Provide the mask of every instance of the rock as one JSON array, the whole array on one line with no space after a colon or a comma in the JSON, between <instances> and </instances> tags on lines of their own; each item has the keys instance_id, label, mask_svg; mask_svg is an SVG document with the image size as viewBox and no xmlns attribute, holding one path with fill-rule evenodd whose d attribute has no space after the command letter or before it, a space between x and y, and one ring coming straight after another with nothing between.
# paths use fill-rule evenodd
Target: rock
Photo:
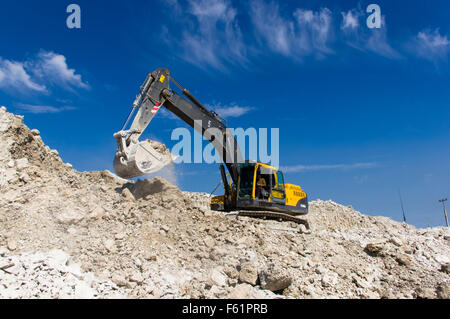
<instances>
[{"instance_id":1,"label":"rock","mask_svg":"<svg viewBox=\"0 0 450 319\"><path fill-rule=\"evenodd\" d=\"M64 165L68 168L73 168L72 164L70 163L65 163Z\"/></svg>"},{"instance_id":2,"label":"rock","mask_svg":"<svg viewBox=\"0 0 450 319\"><path fill-rule=\"evenodd\" d=\"M100 206L97 206L96 208L91 211L89 217L92 219L99 219L103 218L106 214L105 210Z\"/></svg>"},{"instance_id":3,"label":"rock","mask_svg":"<svg viewBox=\"0 0 450 319\"><path fill-rule=\"evenodd\" d=\"M122 232L119 232L121 233L117 233L115 236L115 239L118 240L122 240L126 237L126 233Z\"/></svg>"},{"instance_id":4,"label":"rock","mask_svg":"<svg viewBox=\"0 0 450 319\"><path fill-rule=\"evenodd\" d=\"M108 239L104 241L104 245L107 250L112 253L116 252L117 250L117 246L116 248L115 241L112 239Z\"/></svg>"},{"instance_id":5,"label":"rock","mask_svg":"<svg viewBox=\"0 0 450 319\"><path fill-rule=\"evenodd\" d=\"M252 287L251 285L244 283L236 286L235 286L229 294L227 298L230 299L252 299L251 293L253 288Z\"/></svg>"},{"instance_id":6,"label":"rock","mask_svg":"<svg viewBox=\"0 0 450 319\"><path fill-rule=\"evenodd\" d=\"M375 241L377 242L373 242L366 245L365 249L370 255L374 256L385 257L387 254L386 242L382 241Z\"/></svg>"},{"instance_id":7,"label":"rock","mask_svg":"<svg viewBox=\"0 0 450 319\"><path fill-rule=\"evenodd\" d=\"M250 263L246 263L241 266L241 269L239 275L239 280L244 283L247 283L252 285L256 285L258 278L258 274L257 267L254 265Z\"/></svg>"},{"instance_id":8,"label":"rock","mask_svg":"<svg viewBox=\"0 0 450 319\"><path fill-rule=\"evenodd\" d=\"M306 226L304 224L300 224L299 227L299 233L306 233L308 231Z\"/></svg>"},{"instance_id":9,"label":"rock","mask_svg":"<svg viewBox=\"0 0 450 319\"><path fill-rule=\"evenodd\" d=\"M50 154L55 156L59 156L59 152L57 150L53 149L49 151Z\"/></svg>"},{"instance_id":10,"label":"rock","mask_svg":"<svg viewBox=\"0 0 450 319\"><path fill-rule=\"evenodd\" d=\"M18 170L21 170L27 168L29 165L28 159L26 158L22 158L17 160L16 161L16 166Z\"/></svg>"},{"instance_id":11,"label":"rock","mask_svg":"<svg viewBox=\"0 0 450 319\"><path fill-rule=\"evenodd\" d=\"M438 286L437 290L437 294L440 299L450 299L450 283L442 283Z\"/></svg>"},{"instance_id":12,"label":"rock","mask_svg":"<svg viewBox=\"0 0 450 319\"><path fill-rule=\"evenodd\" d=\"M142 284L144 282L144 278L142 274L139 272L134 272L131 276L130 274L129 280L132 282L136 282L138 284Z\"/></svg>"},{"instance_id":13,"label":"rock","mask_svg":"<svg viewBox=\"0 0 450 319\"><path fill-rule=\"evenodd\" d=\"M337 274L333 274L329 273L324 275L323 276L321 280L322 287L327 288L336 286L336 285L338 281Z\"/></svg>"},{"instance_id":14,"label":"rock","mask_svg":"<svg viewBox=\"0 0 450 319\"><path fill-rule=\"evenodd\" d=\"M30 131L33 136L39 136L40 135L40 131L36 129L33 129Z\"/></svg>"},{"instance_id":15,"label":"rock","mask_svg":"<svg viewBox=\"0 0 450 319\"><path fill-rule=\"evenodd\" d=\"M318 265L314 270L316 274L323 274L327 272L327 271L322 265Z\"/></svg>"},{"instance_id":16,"label":"rock","mask_svg":"<svg viewBox=\"0 0 450 319\"><path fill-rule=\"evenodd\" d=\"M25 183L31 182L29 181L31 180L28 174L27 173L23 173L19 175L19 180L24 182Z\"/></svg>"},{"instance_id":17,"label":"rock","mask_svg":"<svg viewBox=\"0 0 450 319\"><path fill-rule=\"evenodd\" d=\"M83 282L79 282L75 287L75 293L74 295L75 299L92 299L94 296L94 291L87 283Z\"/></svg>"},{"instance_id":18,"label":"rock","mask_svg":"<svg viewBox=\"0 0 450 319\"><path fill-rule=\"evenodd\" d=\"M214 239L212 237L208 236L204 239L204 242L206 246L206 247L210 248L214 247L216 243Z\"/></svg>"},{"instance_id":19,"label":"rock","mask_svg":"<svg viewBox=\"0 0 450 319\"><path fill-rule=\"evenodd\" d=\"M11 251L13 251L17 249L17 244L16 240L12 238L8 238L7 241L7 248Z\"/></svg>"},{"instance_id":20,"label":"rock","mask_svg":"<svg viewBox=\"0 0 450 319\"><path fill-rule=\"evenodd\" d=\"M124 287L127 286L128 282L123 274L119 273L114 273L111 279L113 283L120 287Z\"/></svg>"},{"instance_id":21,"label":"rock","mask_svg":"<svg viewBox=\"0 0 450 319\"><path fill-rule=\"evenodd\" d=\"M220 232L226 232L227 230L226 224L225 226L223 223L221 224L217 227L217 231Z\"/></svg>"},{"instance_id":22,"label":"rock","mask_svg":"<svg viewBox=\"0 0 450 319\"><path fill-rule=\"evenodd\" d=\"M263 270L259 273L259 277L261 288L273 291L280 291L290 286L292 282L292 279L288 273L280 267L273 264L270 264Z\"/></svg>"},{"instance_id":23,"label":"rock","mask_svg":"<svg viewBox=\"0 0 450 319\"><path fill-rule=\"evenodd\" d=\"M435 289L427 287L423 287L416 289L416 290L414 294L416 299L434 299L436 298L436 294Z\"/></svg>"},{"instance_id":24,"label":"rock","mask_svg":"<svg viewBox=\"0 0 450 319\"><path fill-rule=\"evenodd\" d=\"M124 188L121 193L124 198L128 200L135 200L134 196L133 195L129 189L128 188Z\"/></svg>"},{"instance_id":25,"label":"rock","mask_svg":"<svg viewBox=\"0 0 450 319\"><path fill-rule=\"evenodd\" d=\"M403 241L400 238L393 236L390 240L391 243L399 247L404 245Z\"/></svg>"},{"instance_id":26,"label":"rock","mask_svg":"<svg viewBox=\"0 0 450 319\"><path fill-rule=\"evenodd\" d=\"M65 224L70 225L79 223L84 217L84 213L78 208L67 205L62 207L61 206L61 211L55 212L55 216L57 221L62 224Z\"/></svg>"},{"instance_id":27,"label":"rock","mask_svg":"<svg viewBox=\"0 0 450 319\"><path fill-rule=\"evenodd\" d=\"M366 289L370 288L370 283L367 282L367 281L360 277L356 274L352 274L351 279L352 277L352 281L357 287L361 288Z\"/></svg>"},{"instance_id":28,"label":"rock","mask_svg":"<svg viewBox=\"0 0 450 319\"><path fill-rule=\"evenodd\" d=\"M227 277L226 276L223 272L220 266L212 270L209 277L209 281L211 285L224 286L226 286L227 282L226 281Z\"/></svg>"},{"instance_id":29,"label":"rock","mask_svg":"<svg viewBox=\"0 0 450 319\"><path fill-rule=\"evenodd\" d=\"M231 267L229 266L225 268L224 271L227 276L232 279L238 279L240 274L235 267Z\"/></svg>"},{"instance_id":30,"label":"rock","mask_svg":"<svg viewBox=\"0 0 450 319\"><path fill-rule=\"evenodd\" d=\"M446 263L448 264L441 265L440 271L446 273L446 274L450 274L450 263Z\"/></svg>"},{"instance_id":31,"label":"rock","mask_svg":"<svg viewBox=\"0 0 450 319\"><path fill-rule=\"evenodd\" d=\"M396 256L396 260L400 266L401 265L404 266L408 266L412 264L412 261L411 257L405 254L400 254Z\"/></svg>"}]
</instances>

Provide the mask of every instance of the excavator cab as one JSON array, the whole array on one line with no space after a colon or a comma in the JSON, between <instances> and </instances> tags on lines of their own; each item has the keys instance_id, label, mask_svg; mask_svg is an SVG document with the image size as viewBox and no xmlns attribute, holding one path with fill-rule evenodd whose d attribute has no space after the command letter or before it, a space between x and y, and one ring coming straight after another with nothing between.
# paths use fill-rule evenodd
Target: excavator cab
<instances>
[{"instance_id":1,"label":"excavator cab","mask_svg":"<svg viewBox=\"0 0 450 319\"><path fill-rule=\"evenodd\" d=\"M238 184L236 188L236 196L232 191L230 195L216 196L211 198L210 205L211 209L221 211L237 210L254 211L271 211L283 213L293 216L307 214L308 210L308 202L306 193L299 186L291 184L285 184L283 172L270 165L258 162L246 162L239 165L239 173ZM232 196L231 201L227 201L227 196ZM226 205L231 202L231 206ZM270 215L269 213L264 215Z\"/></svg>"},{"instance_id":2,"label":"excavator cab","mask_svg":"<svg viewBox=\"0 0 450 319\"><path fill-rule=\"evenodd\" d=\"M257 162L259 163L249 163L241 164L239 178L238 199L246 199L261 200L269 202L273 201L281 203L285 203L286 195L284 185L284 180L283 173L272 166Z\"/></svg>"}]
</instances>

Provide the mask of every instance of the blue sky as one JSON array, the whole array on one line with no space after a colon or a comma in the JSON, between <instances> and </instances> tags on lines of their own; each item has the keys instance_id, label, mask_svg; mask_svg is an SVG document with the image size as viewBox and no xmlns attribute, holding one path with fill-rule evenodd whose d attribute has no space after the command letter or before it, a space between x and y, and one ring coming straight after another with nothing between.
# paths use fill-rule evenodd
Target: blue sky
<instances>
[{"instance_id":1,"label":"blue sky","mask_svg":"<svg viewBox=\"0 0 450 319\"><path fill-rule=\"evenodd\" d=\"M450 164L449 100L450 4L446 1L314 1L220 0L200 1L27 1L2 3L0 13L0 104L16 113L25 115L25 123L31 128L38 128L48 146L58 149L63 160L72 163L77 170L112 170L112 161L116 147L112 134L120 129L141 84L148 72L159 67L168 67L176 79L206 105L222 112L231 127L280 127L280 164L285 169L285 181L301 185L312 199L331 199L371 215L382 215L402 220L398 189L402 193L408 221L420 227L442 225L444 218L438 199L449 196ZM220 179L217 164L181 164L164 173L184 190L210 192ZM170 147L176 143L170 140L171 130L183 124L162 111L151 124L145 136L160 140ZM383 18L382 29L368 29L366 8L371 3L379 4ZM71 2L81 6L81 29L68 29L66 8Z\"/></svg>"}]
</instances>

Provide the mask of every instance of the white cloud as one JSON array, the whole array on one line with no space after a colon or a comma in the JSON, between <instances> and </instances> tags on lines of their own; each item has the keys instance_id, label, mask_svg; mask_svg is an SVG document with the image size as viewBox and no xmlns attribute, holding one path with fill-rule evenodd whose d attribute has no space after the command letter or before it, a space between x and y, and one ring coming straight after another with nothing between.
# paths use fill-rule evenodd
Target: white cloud
<instances>
[{"instance_id":1,"label":"white cloud","mask_svg":"<svg viewBox=\"0 0 450 319\"><path fill-rule=\"evenodd\" d=\"M425 30L418 33L416 37L412 40L409 46L409 49L418 56L431 61L436 62L442 60L446 60L450 51L450 42L446 35L441 35L438 28L433 31L429 30Z\"/></svg>"},{"instance_id":2,"label":"white cloud","mask_svg":"<svg viewBox=\"0 0 450 319\"><path fill-rule=\"evenodd\" d=\"M364 15L363 11L360 9L352 9L346 13L342 13L343 17L343 21L341 25L341 29L343 33L344 39L347 43L350 46L361 51L371 52L389 59L398 59L402 58L401 54L394 49L389 43L387 35L387 28L385 19L385 15L381 17L381 28L370 29L365 25L361 25L358 27L353 27L360 17Z\"/></svg>"},{"instance_id":3,"label":"white cloud","mask_svg":"<svg viewBox=\"0 0 450 319\"><path fill-rule=\"evenodd\" d=\"M59 113L64 111L73 110L76 108L69 106L57 107L45 105L37 105L23 104L21 103L17 105L17 108L27 113L39 114L50 113Z\"/></svg>"},{"instance_id":4,"label":"white cloud","mask_svg":"<svg viewBox=\"0 0 450 319\"><path fill-rule=\"evenodd\" d=\"M295 58L300 59L305 56L310 55L321 57L325 54L333 53L329 47L329 43L332 39L332 15L330 10L326 8L316 11L306 10L299 8L292 13L293 19L285 18L281 15L279 7L275 2L267 3L260 0L255 0L251 2L250 15L257 37L265 43L271 51Z\"/></svg>"},{"instance_id":5,"label":"white cloud","mask_svg":"<svg viewBox=\"0 0 450 319\"><path fill-rule=\"evenodd\" d=\"M281 17L278 5L272 2L272 3L267 4L261 1L252 1L251 4L251 11L250 11L252 22L255 28L257 35L265 41L271 50L286 55L290 55L291 51L291 46L293 27L293 22L289 22Z\"/></svg>"},{"instance_id":6,"label":"white cloud","mask_svg":"<svg viewBox=\"0 0 450 319\"><path fill-rule=\"evenodd\" d=\"M46 87L37 83L32 80L30 76L25 69L23 63L8 60L4 60L0 57L0 88L8 90L13 89L17 90L21 92L30 90L40 92L46 92Z\"/></svg>"},{"instance_id":7,"label":"white cloud","mask_svg":"<svg viewBox=\"0 0 450 319\"><path fill-rule=\"evenodd\" d=\"M242 35L237 19L237 10L234 8L229 0L201 0L199 1L189 0L187 11L186 9L181 18L185 20L181 43L182 57L186 60L201 67L211 66L218 69L225 69L224 62L238 64L247 63L246 54L246 47L243 42ZM176 2L176 6L180 7L180 3ZM178 38L174 41L171 42L179 42Z\"/></svg>"},{"instance_id":8,"label":"white cloud","mask_svg":"<svg viewBox=\"0 0 450 319\"><path fill-rule=\"evenodd\" d=\"M244 107L236 105L225 106L217 105L213 106L209 105L206 105L206 107L213 110L217 113L222 117L226 118L229 117L239 117L249 112L254 109L251 107Z\"/></svg>"},{"instance_id":9,"label":"white cloud","mask_svg":"<svg viewBox=\"0 0 450 319\"><path fill-rule=\"evenodd\" d=\"M89 85L82 81L81 75L77 74L75 70L68 67L65 56L51 52L41 51L35 58L22 62L12 61L0 58L0 88L8 90L13 89L20 92L35 91L33 92L48 93L48 86L58 86L70 90L74 87L86 89L89 89Z\"/></svg>"},{"instance_id":10,"label":"white cloud","mask_svg":"<svg viewBox=\"0 0 450 319\"><path fill-rule=\"evenodd\" d=\"M345 12L341 12L343 19L341 26L342 30L346 31L350 30L351 31L355 30L359 25L359 17L362 15L360 11L354 10L350 10L346 13Z\"/></svg>"},{"instance_id":11,"label":"white cloud","mask_svg":"<svg viewBox=\"0 0 450 319\"><path fill-rule=\"evenodd\" d=\"M365 49L382 56L391 59L399 59L402 57L389 43L387 37L387 32L385 26L380 29L372 29L370 32L372 33L368 38L365 45Z\"/></svg>"},{"instance_id":12,"label":"white cloud","mask_svg":"<svg viewBox=\"0 0 450 319\"><path fill-rule=\"evenodd\" d=\"M159 109L159 111L155 114L159 114L159 116L173 120L180 120L180 118L178 117L173 113L169 111L164 107L163 107Z\"/></svg>"},{"instance_id":13,"label":"white cloud","mask_svg":"<svg viewBox=\"0 0 450 319\"><path fill-rule=\"evenodd\" d=\"M285 172L301 172L307 171L330 170L337 170L360 169L365 169L377 167L379 165L376 163L356 163L352 164L342 164L320 165L301 165L287 166L280 168Z\"/></svg>"},{"instance_id":14,"label":"white cloud","mask_svg":"<svg viewBox=\"0 0 450 319\"><path fill-rule=\"evenodd\" d=\"M51 52L47 52L43 51L38 54L38 59L34 61L30 62L30 67L36 75L52 83L52 84L67 88L76 87L85 89L89 89L89 85L82 81L81 75L75 73L75 69L70 69L67 64L65 56Z\"/></svg>"}]
</instances>

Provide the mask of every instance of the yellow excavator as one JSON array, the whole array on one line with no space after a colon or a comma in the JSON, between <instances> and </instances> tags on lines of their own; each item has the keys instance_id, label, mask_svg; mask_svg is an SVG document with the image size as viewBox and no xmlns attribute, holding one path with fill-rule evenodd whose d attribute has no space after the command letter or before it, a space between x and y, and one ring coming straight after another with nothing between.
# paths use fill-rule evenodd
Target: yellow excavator
<instances>
[{"instance_id":1,"label":"yellow excavator","mask_svg":"<svg viewBox=\"0 0 450 319\"><path fill-rule=\"evenodd\" d=\"M140 137L158 111L163 106L190 126L212 143L223 163L219 165L225 195L212 197L210 201L210 206L212 210L228 212L236 212L240 215L288 220L307 225L307 221L299 217L308 213L308 196L300 186L285 183L283 173L275 167L259 162L244 160L235 137L227 127L226 122L217 113L206 108L186 89L181 86L171 77L168 69L161 68L155 70L149 74L141 87L128 117L123 126L122 130L114 134L118 147L114 160L114 168L118 176L125 178L131 178L155 172L172 162L172 156L156 151L149 140L139 141ZM181 91L184 96L168 87L171 80ZM127 128L130 121L136 112L132 124ZM226 166L229 174L225 171Z\"/></svg>"}]
</instances>

